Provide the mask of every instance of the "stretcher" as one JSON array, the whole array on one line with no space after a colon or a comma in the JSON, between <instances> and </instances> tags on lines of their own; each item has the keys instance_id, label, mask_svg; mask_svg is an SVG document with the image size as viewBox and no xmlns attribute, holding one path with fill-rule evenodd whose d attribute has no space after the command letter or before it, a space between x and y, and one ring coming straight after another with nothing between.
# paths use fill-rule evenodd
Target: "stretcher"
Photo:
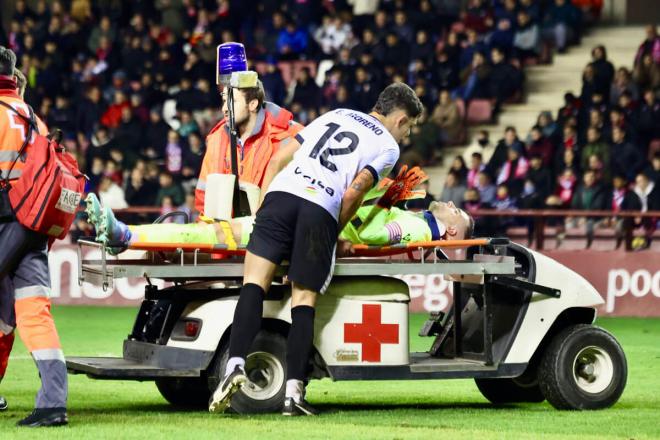
<instances>
[{"instance_id":1,"label":"stretcher","mask_svg":"<svg viewBox=\"0 0 660 440\"><path fill-rule=\"evenodd\" d=\"M225 244L147 243L132 243L127 250L145 252L142 258L136 259L112 258L102 245L93 241L78 240L79 283L88 282L106 289L111 288L116 278L141 278L180 282L215 279L238 279L242 277L242 258L247 250L243 247L233 248ZM442 249L457 249L475 246L507 247L509 239L495 238L480 238L466 240L418 242L385 246L353 245L353 254L347 258L340 258L335 265L334 276L363 276L421 274L453 274L466 276L490 274L515 275L513 258L486 258L483 254L475 260L449 260ZM97 248L101 251L100 259L85 259L85 248ZM408 259L383 258L406 254ZM285 275L285 265L279 269L278 275Z\"/></svg>"},{"instance_id":2,"label":"stretcher","mask_svg":"<svg viewBox=\"0 0 660 440\"><path fill-rule=\"evenodd\" d=\"M603 298L584 278L544 255L504 239L483 239L418 243L382 247L354 246L354 255L336 260L333 278L325 294L317 298L313 349L308 380L328 377L334 380L400 380L473 378L482 394L494 403L540 402L546 399L556 408L587 409L605 408L615 403L624 389L626 378L624 353L611 335L592 325ZM243 275L243 249L230 249L226 246L135 243L119 258L110 256L98 242L79 240L79 280L107 288L120 278L146 279L145 294L128 337L124 340L122 357L67 357L68 371L98 379L154 381L163 397L174 405L205 406L218 384L228 358L228 342ZM231 407L239 413L280 411L284 399L287 331L290 325L290 288L280 277L286 273L286 263L280 267L264 302L261 328L245 364L251 384L233 397ZM438 302L418 333L429 341L428 350L418 352L409 350L409 314L412 301L440 299L447 299L441 307ZM433 291L434 299L411 289L404 276L427 275L426 280L451 281L451 292ZM448 259L443 250L461 248L457 259ZM151 283L152 278L171 282L163 288ZM539 359L566 360L542 363Z\"/></svg>"}]
</instances>

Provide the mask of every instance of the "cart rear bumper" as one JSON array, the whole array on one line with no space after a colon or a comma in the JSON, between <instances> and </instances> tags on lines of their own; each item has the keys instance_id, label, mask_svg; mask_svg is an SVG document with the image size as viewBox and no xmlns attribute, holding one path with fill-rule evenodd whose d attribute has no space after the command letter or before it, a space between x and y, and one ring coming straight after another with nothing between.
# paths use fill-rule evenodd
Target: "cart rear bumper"
<instances>
[{"instance_id":1,"label":"cart rear bumper","mask_svg":"<svg viewBox=\"0 0 660 440\"><path fill-rule=\"evenodd\" d=\"M203 371L207 369L214 355L214 352L186 349L130 340L124 340L123 358L115 357L67 357L67 370L73 374L86 374L92 378L103 379L150 380L163 377L199 377Z\"/></svg>"}]
</instances>

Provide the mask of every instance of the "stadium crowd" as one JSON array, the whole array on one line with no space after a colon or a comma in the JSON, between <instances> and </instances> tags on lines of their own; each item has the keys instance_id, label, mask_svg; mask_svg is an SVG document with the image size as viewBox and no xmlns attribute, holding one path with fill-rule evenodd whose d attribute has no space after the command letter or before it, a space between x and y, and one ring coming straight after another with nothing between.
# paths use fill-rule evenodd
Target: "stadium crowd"
<instances>
[{"instance_id":1,"label":"stadium crowd","mask_svg":"<svg viewBox=\"0 0 660 440\"><path fill-rule=\"evenodd\" d=\"M606 47L598 46L592 49L592 59L583 70L581 94L566 93L564 106L558 110L555 118L551 112L542 112L525 139L512 127L507 127L488 162L484 162L482 154L478 151L473 153L467 165L461 156L455 158L441 199L449 199L470 211L486 208L501 210L524 209L540 209L611 210L615 212L623 210L660 211L660 102L657 97L660 80L660 39L654 26L647 26L647 35L635 56L632 71L625 67L614 68L607 58ZM517 223L512 217L506 219L482 218L477 222L485 233L502 232ZM619 239L622 238L623 219L615 222L594 218L585 218L587 234L592 234L595 226L615 226ZM647 238L656 230L658 219L650 218L636 223L644 228ZM489 144L488 131L481 131L478 143L485 147ZM561 231L564 224L557 219Z\"/></svg>"},{"instance_id":2,"label":"stadium crowd","mask_svg":"<svg viewBox=\"0 0 660 440\"><path fill-rule=\"evenodd\" d=\"M259 65L268 100L288 107L302 124L337 106L368 111L379 90L393 80L410 83L424 103L425 113L403 148L402 162L432 165L445 144L460 142L465 123L464 108L471 100L490 99L497 112L505 101L521 96L525 65L544 60L548 47L560 51L578 42L583 28L599 18L602 0L366 0L304 1L166 0L121 2L80 0L28 2L17 0L4 43L16 52L29 84L25 99L49 125L63 130L68 150L75 152L90 179L87 190L97 192L103 203L115 209L133 206L159 206L164 213L181 207L193 214L193 193L204 150L204 136L222 118L215 80L215 45L229 41L243 41L253 65ZM660 51L656 37L650 35L637 54L634 71L614 70L601 47L594 50L594 60L585 68L583 93L578 97L570 95L555 120L550 114L543 114L525 142L509 129L487 165L476 154L468 166L457 158L443 196L467 207L573 206L589 208L620 205L619 195L608 205L611 192L595 198L584 180L592 176L597 186L608 185L623 172L627 186L642 169L654 170L646 159L649 146L656 136L658 107L655 99ZM283 77L282 64L305 61L290 79ZM488 143L487 133L482 133L480 142Z\"/></svg>"}]
</instances>

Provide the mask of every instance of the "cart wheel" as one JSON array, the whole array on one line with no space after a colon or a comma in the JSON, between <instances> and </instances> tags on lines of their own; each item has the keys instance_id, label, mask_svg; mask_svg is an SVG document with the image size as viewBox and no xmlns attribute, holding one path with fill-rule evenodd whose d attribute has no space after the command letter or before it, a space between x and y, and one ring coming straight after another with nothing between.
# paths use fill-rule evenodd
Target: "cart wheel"
<instances>
[{"instance_id":1,"label":"cart wheel","mask_svg":"<svg viewBox=\"0 0 660 440\"><path fill-rule=\"evenodd\" d=\"M590 325L581 324L568 327L554 337L542 358L539 370L539 381L540 387L547 400L557 409L600 409L609 407L616 403L625 388L627 377L627 364L625 355L621 347L614 337L604 329Z\"/></svg>"},{"instance_id":2,"label":"cart wheel","mask_svg":"<svg viewBox=\"0 0 660 440\"><path fill-rule=\"evenodd\" d=\"M205 378L160 378L155 381L157 387L162 396L170 403L176 406L183 407L202 408L207 407L210 396L210 392Z\"/></svg>"},{"instance_id":3,"label":"cart wheel","mask_svg":"<svg viewBox=\"0 0 660 440\"><path fill-rule=\"evenodd\" d=\"M246 361L245 369L249 379L248 383L232 397L230 408L239 413L265 413L281 411L284 401L286 378L286 339L281 334L265 330L261 330L256 337ZM215 362L209 382L209 387L214 391L225 370L225 366L228 359L228 346L225 345Z\"/></svg>"},{"instance_id":4,"label":"cart wheel","mask_svg":"<svg viewBox=\"0 0 660 440\"><path fill-rule=\"evenodd\" d=\"M475 379L477 387L484 397L494 404L502 404L527 402L536 403L543 402L545 398L539 387L538 381L535 374L528 378L525 374L517 378L487 379Z\"/></svg>"}]
</instances>

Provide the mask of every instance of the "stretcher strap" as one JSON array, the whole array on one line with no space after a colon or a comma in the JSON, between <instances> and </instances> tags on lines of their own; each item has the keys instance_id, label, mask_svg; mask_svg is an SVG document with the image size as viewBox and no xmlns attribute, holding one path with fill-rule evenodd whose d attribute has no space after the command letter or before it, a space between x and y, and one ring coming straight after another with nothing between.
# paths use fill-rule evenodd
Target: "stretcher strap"
<instances>
[{"instance_id":1,"label":"stretcher strap","mask_svg":"<svg viewBox=\"0 0 660 440\"><path fill-rule=\"evenodd\" d=\"M237 249L237 244L234 238L232 229L229 222L223 220L219 222L219 223L224 233L225 244L227 245L227 249L232 251Z\"/></svg>"}]
</instances>

